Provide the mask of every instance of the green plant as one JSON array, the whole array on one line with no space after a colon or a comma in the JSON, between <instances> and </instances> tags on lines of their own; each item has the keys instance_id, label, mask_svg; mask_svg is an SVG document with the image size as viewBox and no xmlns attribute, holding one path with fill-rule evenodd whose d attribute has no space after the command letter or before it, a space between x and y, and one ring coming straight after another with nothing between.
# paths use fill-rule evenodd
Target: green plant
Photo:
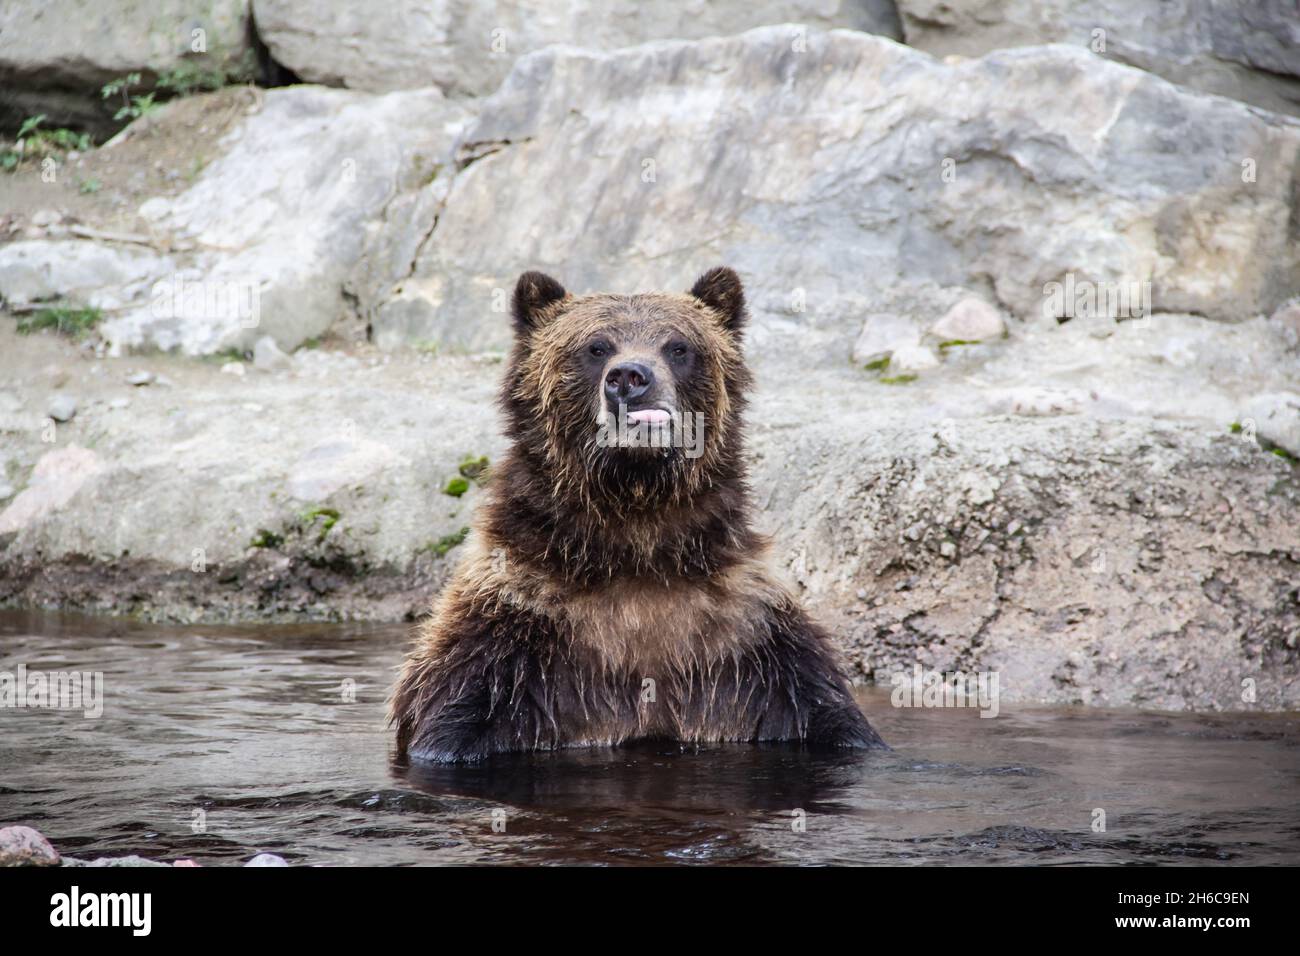
<instances>
[{"instance_id":1,"label":"green plant","mask_svg":"<svg viewBox=\"0 0 1300 956\"><path fill-rule=\"evenodd\" d=\"M17 331L21 334L30 334L37 331L52 330L56 333L79 338L92 329L102 318L102 310L92 307L48 307L18 318Z\"/></svg>"},{"instance_id":2,"label":"green plant","mask_svg":"<svg viewBox=\"0 0 1300 956\"><path fill-rule=\"evenodd\" d=\"M487 456L479 456L467 455L462 461L458 467L459 474L465 478L472 480L482 480L489 466L489 460Z\"/></svg>"},{"instance_id":3,"label":"green plant","mask_svg":"<svg viewBox=\"0 0 1300 956\"><path fill-rule=\"evenodd\" d=\"M256 535L250 540L249 547L260 549L266 548L273 549L279 547L283 542L283 536L265 529L259 529Z\"/></svg>"},{"instance_id":4,"label":"green plant","mask_svg":"<svg viewBox=\"0 0 1300 956\"><path fill-rule=\"evenodd\" d=\"M325 507L315 507L304 512L301 517L304 524L310 527L318 519L324 518L317 540L322 542L340 518L340 514L336 509Z\"/></svg>"},{"instance_id":5,"label":"green plant","mask_svg":"<svg viewBox=\"0 0 1300 956\"><path fill-rule=\"evenodd\" d=\"M75 150L86 151L93 147L93 138L87 133L80 133L66 128L42 129L41 125L47 117L44 113L25 118L19 129L14 145L0 152L0 167L7 171L14 171L25 158L47 155Z\"/></svg>"},{"instance_id":6,"label":"green plant","mask_svg":"<svg viewBox=\"0 0 1300 956\"><path fill-rule=\"evenodd\" d=\"M905 384L913 381L917 378L916 374L906 373L890 377L883 377L878 380L883 384L893 385L900 384Z\"/></svg>"},{"instance_id":7,"label":"green plant","mask_svg":"<svg viewBox=\"0 0 1300 956\"><path fill-rule=\"evenodd\" d=\"M459 531L442 537L438 542L428 545L428 549L437 557L445 557L450 550L464 542L470 530L468 527L462 527Z\"/></svg>"},{"instance_id":8,"label":"green plant","mask_svg":"<svg viewBox=\"0 0 1300 956\"><path fill-rule=\"evenodd\" d=\"M87 179L79 179L78 184L79 192L83 194L91 194L98 193L102 187L100 180L96 178L91 178Z\"/></svg>"},{"instance_id":9,"label":"green plant","mask_svg":"<svg viewBox=\"0 0 1300 956\"><path fill-rule=\"evenodd\" d=\"M101 97L106 100L119 95L122 99L122 106L114 113L113 120L129 119L134 120L147 115L157 109L160 104L155 103L155 93L133 94L132 89L139 86L142 78L140 72L133 72L110 82L101 88Z\"/></svg>"},{"instance_id":10,"label":"green plant","mask_svg":"<svg viewBox=\"0 0 1300 956\"><path fill-rule=\"evenodd\" d=\"M469 488L469 482L463 477L456 477L450 478L443 489L443 493L458 498L462 496Z\"/></svg>"},{"instance_id":11,"label":"green plant","mask_svg":"<svg viewBox=\"0 0 1300 956\"><path fill-rule=\"evenodd\" d=\"M887 355L867 363L863 367L865 371L882 371L888 367L890 363L890 356Z\"/></svg>"}]
</instances>

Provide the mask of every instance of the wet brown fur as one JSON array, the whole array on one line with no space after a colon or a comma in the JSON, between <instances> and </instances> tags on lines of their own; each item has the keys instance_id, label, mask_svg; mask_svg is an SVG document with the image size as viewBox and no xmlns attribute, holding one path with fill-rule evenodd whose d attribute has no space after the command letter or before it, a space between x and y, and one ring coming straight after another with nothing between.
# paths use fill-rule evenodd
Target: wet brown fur
<instances>
[{"instance_id":1,"label":"wet brown fur","mask_svg":"<svg viewBox=\"0 0 1300 956\"><path fill-rule=\"evenodd\" d=\"M516 340L500 398L512 447L495 471L460 566L420 633L401 673L390 711L401 752L429 761L478 760L494 752L612 744L640 738L667 738L690 744L724 741L790 740L835 747L884 746L855 706L825 636L767 571L764 540L751 529L744 462L742 415L751 379L740 349L745 310L740 281L731 270L715 269L700 278L689 295L569 295L552 279L533 272L520 277L515 296ZM676 408L708 414L699 457L675 449L633 450L600 447L594 439L598 394L586 345L603 337L618 341L619 353L648 363ZM665 340L688 347L690 364L662 357Z\"/></svg>"}]
</instances>

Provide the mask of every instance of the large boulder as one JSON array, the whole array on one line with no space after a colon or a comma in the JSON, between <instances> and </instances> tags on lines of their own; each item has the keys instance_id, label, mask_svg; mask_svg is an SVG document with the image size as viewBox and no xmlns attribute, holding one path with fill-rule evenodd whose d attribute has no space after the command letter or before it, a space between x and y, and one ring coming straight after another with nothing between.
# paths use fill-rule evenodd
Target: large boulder
<instances>
[{"instance_id":1,"label":"large boulder","mask_svg":"<svg viewBox=\"0 0 1300 956\"><path fill-rule=\"evenodd\" d=\"M175 268L155 281L135 306L110 316L99 328L115 352L148 346L197 354L248 348L266 335L288 350L364 309L408 271L416 249L432 227L448 177L445 158L466 114L434 89L377 95L300 85L268 91L258 107L218 144L220 155L205 167L193 185L172 199L151 199L140 209L155 240L178 249Z\"/></svg>"},{"instance_id":2,"label":"large boulder","mask_svg":"<svg viewBox=\"0 0 1300 956\"><path fill-rule=\"evenodd\" d=\"M68 125L104 128L121 102L115 98L107 102L99 94L104 84L134 72L142 73L140 91L149 88L159 75L178 69L238 78L250 75L255 66L248 0L151 0L147 4L134 0L43 0L34 3L8 2L0 7L0 125L14 126L28 116L46 113L49 127Z\"/></svg>"},{"instance_id":3,"label":"large boulder","mask_svg":"<svg viewBox=\"0 0 1300 956\"><path fill-rule=\"evenodd\" d=\"M1294 0L897 0L907 43L937 55L979 56L996 49L1057 42L1081 45L1109 58L1148 70L1189 87L1246 101L1270 109L1300 115L1300 10Z\"/></svg>"},{"instance_id":4,"label":"large boulder","mask_svg":"<svg viewBox=\"0 0 1300 956\"><path fill-rule=\"evenodd\" d=\"M813 29L841 27L902 37L893 0L699 0L692 2L612 4L588 0L489 0L397 0L382 4L360 5L339 0L258 0L255 8L258 33L275 59L306 81L376 91L437 86L452 95L482 95L494 91L519 56L550 44L575 44L595 48L615 48L658 39L693 38L737 32L760 25L796 20Z\"/></svg>"},{"instance_id":5,"label":"large boulder","mask_svg":"<svg viewBox=\"0 0 1300 956\"><path fill-rule=\"evenodd\" d=\"M1300 170L1300 124L1229 101L1190 93L1157 77L1067 46L1016 49L950 65L881 37L845 31L811 34L796 49L789 26L774 26L733 37L645 46L608 53L553 48L524 57L467 130L459 149L461 170L411 276L373 316L374 338L384 348L424 339L459 348L503 347L508 339L507 292L515 275L528 267L551 271L572 290L673 288L702 263L727 262L743 272L756 314L754 347L812 362L846 357L867 313L904 313L929 323L973 293L1023 322L1044 316L1053 284L1076 281L1146 288L1153 313L1188 312L1231 321L1271 311L1300 285L1300 248L1289 231L1293 184Z\"/></svg>"}]
</instances>

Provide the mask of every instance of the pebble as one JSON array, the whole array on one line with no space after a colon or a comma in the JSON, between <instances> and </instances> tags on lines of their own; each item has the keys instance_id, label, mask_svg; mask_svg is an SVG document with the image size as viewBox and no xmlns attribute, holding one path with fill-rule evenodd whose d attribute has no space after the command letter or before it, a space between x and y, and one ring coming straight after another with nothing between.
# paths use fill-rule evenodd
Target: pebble
<instances>
[{"instance_id":1,"label":"pebble","mask_svg":"<svg viewBox=\"0 0 1300 956\"><path fill-rule=\"evenodd\" d=\"M221 373L228 374L232 374L241 377L245 375L245 367L243 363L238 361L232 361L222 365L220 369Z\"/></svg>"},{"instance_id":2,"label":"pebble","mask_svg":"<svg viewBox=\"0 0 1300 956\"><path fill-rule=\"evenodd\" d=\"M7 826L0 829L0 867L29 866L51 866L60 864L60 857L47 840L35 829L25 826Z\"/></svg>"},{"instance_id":3,"label":"pebble","mask_svg":"<svg viewBox=\"0 0 1300 956\"><path fill-rule=\"evenodd\" d=\"M999 311L983 300L972 296L960 300L931 327L930 334L943 341L980 341L1000 337L1005 333L1006 325Z\"/></svg>"},{"instance_id":4,"label":"pebble","mask_svg":"<svg viewBox=\"0 0 1300 956\"><path fill-rule=\"evenodd\" d=\"M51 397L47 407L47 415L58 422L68 422L75 416L77 409L76 400L70 395L66 393L57 393Z\"/></svg>"},{"instance_id":5,"label":"pebble","mask_svg":"<svg viewBox=\"0 0 1300 956\"><path fill-rule=\"evenodd\" d=\"M153 383L155 379L154 373L143 370L131 373L127 378L127 383L133 386L144 386Z\"/></svg>"},{"instance_id":6,"label":"pebble","mask_svg":"<svg viewBox=\"0 0 1300 956\"><path fill-rule=\"evenodd\" d=\"M278 345L271 336L262 336L255 344L253 350L253 364L256 368L267 371L284 369L291 365L291 359Z\"/></svg>"},{"instance_id":7,"label":"pebble","mask_svg":"<svg viewBox=\"0 0 1300 956\"><path fill-rule=\"evenodd\" d=\"M254 857L245 864L246 867L286 867L289 865L283 858L273 854L267 853L262 853Z\"/></svg>"}]
</instances>

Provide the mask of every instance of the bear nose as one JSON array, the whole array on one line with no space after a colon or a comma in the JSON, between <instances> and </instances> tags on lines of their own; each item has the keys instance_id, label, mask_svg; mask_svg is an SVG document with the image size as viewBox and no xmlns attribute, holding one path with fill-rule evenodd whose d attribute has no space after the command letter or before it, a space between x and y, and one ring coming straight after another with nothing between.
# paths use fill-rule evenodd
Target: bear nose
<instances>
[{"instance_id":1,"label":"bear nose","mask_svg":"<svg viewBox=\"0 0 1300 956\"><path fill-rule=\"evenodd\" d=\"M606 376L605 385L605 393L610 400L620 402L629 402L647 394L653 383L653 373L649 367L636 363L622 363L611 369Z\"/></svg>"}]
</instances>

